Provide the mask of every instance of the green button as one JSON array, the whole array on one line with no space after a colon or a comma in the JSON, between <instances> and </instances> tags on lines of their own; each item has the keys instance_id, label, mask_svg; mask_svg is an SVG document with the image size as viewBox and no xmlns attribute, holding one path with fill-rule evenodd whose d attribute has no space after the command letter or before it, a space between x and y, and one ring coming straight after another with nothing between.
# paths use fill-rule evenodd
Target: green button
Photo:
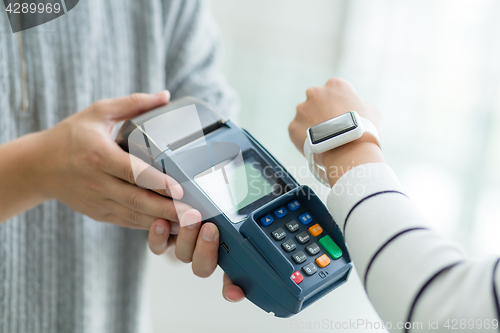
<instances>
[{"instance_id":1,"label":"green button","mask_svg":"<svg viewBox=\"0 0 500 333\"><path fill-rule=\"evenodd\" d=\"M334 241L328 235L323 237L318 241L319 243L333 259L337 260L338 259L342 256L342 251Z\"/></svg>"}]
</instances>

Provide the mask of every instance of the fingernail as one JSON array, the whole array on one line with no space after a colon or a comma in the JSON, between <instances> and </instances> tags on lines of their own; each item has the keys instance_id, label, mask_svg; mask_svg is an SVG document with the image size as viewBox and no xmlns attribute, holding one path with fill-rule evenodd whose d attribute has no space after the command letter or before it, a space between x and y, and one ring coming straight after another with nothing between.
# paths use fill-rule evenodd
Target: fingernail
<instances>
[{"instance_id":1,"label":"fingernail","mask_svg":"<svg viewBox=\"0 0 500 333\"><path fill-rule=\"evenodd\" d=\"M228 298L228 296L224 293L223 292L223 296L226 301L233 302L232 300Z\"/></svg>"},{"instance_id":2,"label":"fingernail","mask_svg":"<svg viewBox=\"0 0 500 333\"><path fill-rule=\"evenodd\" d=\"M166 226L162 224L160 224L160 223L156 225L155 229L155 233L159 235L160 235L164 234L166 230Z\"/></svg>"},{"instance_id":3,"label":"fingernail","mask_svg":"<svg viewBox=\"0 0 500 333\"><path fill-rule=\"evenodd\" d=\"M170 97L170 92L166 90L159 92L155 94L157 97L161 97L166 96L167 99L171 98Z\"/></svg>"},{"instance_id":4,"label":"fingernail","mask_svg":"<svg viewBox=\"0 0 500 333\"><path fill-rule=\"evenodd\" d=\"M200 220L198 217L190 214L186 214L186 219L181 219L181 226L186 227L190 228L188 229L193 229L198 226L201 221Z\"/></svg>"},{"instance_id":5,"label":"fingernail","mask_svg":"<svg viewBox=\"0 0 500 333\"><path fill-rule=\"evenodd\" d=\"M176 185L169 187L169 190L172 198L175 199L181 199L182 197L182 190L180 189L180 185Z\"/></svg>"},{"instance_id":6,"label":"fingernail","mask_svg":"<svg viewBox=\"0 0 500 333\"><path fill-rule=\"evenodd\" d=\"M203 229L202 233L202 237L204 240L209 242L213 240L216 234L215 227L214 225L207 224Z\"/></svg>"},{"instance_id":7,"label":"fingernail","mask_svg":"<svg viewBox=\"0 0 500 333\"><path fill-rule=\"evenodd\" d=\"M200 226L201 222L196 222L198 223L195 223L187 225L187 228L190 229L194 229Z\"/></svg>"}]
</instances>

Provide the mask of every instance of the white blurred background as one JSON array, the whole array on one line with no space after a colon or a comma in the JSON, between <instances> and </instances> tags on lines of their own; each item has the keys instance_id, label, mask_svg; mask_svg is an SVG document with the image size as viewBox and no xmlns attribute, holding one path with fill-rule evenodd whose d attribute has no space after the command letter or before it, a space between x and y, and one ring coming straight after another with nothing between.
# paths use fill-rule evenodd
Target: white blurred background
<instances>
[{"instance_id":1,"label":"white blurred background","mask_svg":"<svg viewBox=\"0 0 500 333\"><path fill-rule=\"evenodd\" d=\"M223 70L229 81L241 96L241 112L238 123L257 137L292 173L306 163L288 140L287 126L294 116L296 105L305 99L305 91L309 86L322 85L332 76L340 76L351 81L364 99L379 107L385 118L383 136L384 154L412 199L435 228L460 243L470 255L477 256L500 251L500 141L500 0L313 0L211 0L212 11L224 37L226 57ZM367 298L356 274L352 274L349 282L292 319L275 319L247 301L236 304L227 303L221 298L222 273L220 269L211 277L203 280L194 276L189 265L179 264L151 255L148 268L148 286L154 332L256 332L323 331L316 329L300 329L301 325L328 320L342 322L361 319L373 322L380 321ZM299 182L317 186L311 178L303 174L295 174ZM384 332L375 329L368 332Z\"/></svg>"}]
</instances>

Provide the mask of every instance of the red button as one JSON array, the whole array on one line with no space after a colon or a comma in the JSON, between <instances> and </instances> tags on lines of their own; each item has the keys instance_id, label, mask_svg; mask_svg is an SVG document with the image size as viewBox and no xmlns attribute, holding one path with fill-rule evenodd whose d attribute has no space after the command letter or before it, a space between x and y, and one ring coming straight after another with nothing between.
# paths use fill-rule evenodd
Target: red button
<instances>
[{"instance_id":1,"label":"red button","mask_svg":"<svg viewBox=\"0 0 500 333\"><path fill-rule=\"evenodd\" d=\"M291 277L293 281L297 284L299 284L303 281L303 277L302 274L298 271L297 271L293 273Z\"/></svg>"}]
</instances>

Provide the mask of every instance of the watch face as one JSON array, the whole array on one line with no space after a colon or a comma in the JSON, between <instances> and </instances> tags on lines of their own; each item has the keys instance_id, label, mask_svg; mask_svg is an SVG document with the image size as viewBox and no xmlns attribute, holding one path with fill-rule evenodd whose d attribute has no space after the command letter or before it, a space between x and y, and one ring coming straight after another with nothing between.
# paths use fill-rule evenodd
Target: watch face
<instances>
[{"instance_id":1,"label":"watch face","mask_svg":"<svg viewBox=\"0 0 500 333\"><path fill-rule=\"evenodd\" d=\"M313 144L317 144L337 136L355 129L358 125L357 124L353 112L349 112L321 123L314 126L309 129L311 138Z\"/></svg>"}]
</instances>

